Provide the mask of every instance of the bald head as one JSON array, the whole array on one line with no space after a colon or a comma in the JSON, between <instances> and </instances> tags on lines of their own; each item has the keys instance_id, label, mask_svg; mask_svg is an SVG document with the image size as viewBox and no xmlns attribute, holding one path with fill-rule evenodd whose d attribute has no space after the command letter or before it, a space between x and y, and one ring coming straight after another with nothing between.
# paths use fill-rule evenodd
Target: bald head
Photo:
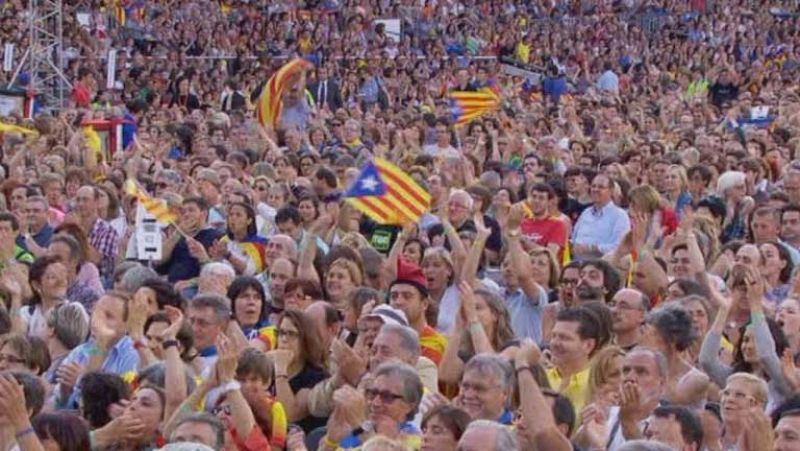
<instances>
[{"instance_id":1,"label":"bald head","mask_svg":"<svg viewBox=\"0 0 800 451\"><path fill-rule=\"evenodd\" d=\"M341 320L338 312L329 302L323 301L315 301L306 308L304 312L312 321L315 327L319 332L323 340L323 344L328 348L331 344L333 339L337 337L341 329Z\"/></svg>"}]
</instances>

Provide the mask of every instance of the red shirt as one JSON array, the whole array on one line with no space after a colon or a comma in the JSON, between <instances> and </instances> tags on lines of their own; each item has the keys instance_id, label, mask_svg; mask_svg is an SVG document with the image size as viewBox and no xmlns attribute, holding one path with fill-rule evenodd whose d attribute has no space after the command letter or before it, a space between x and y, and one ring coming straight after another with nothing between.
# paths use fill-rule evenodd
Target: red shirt
<instances>
[{"instance_id":1,"label":"red shirt","mask_svg":"<svg viewBox=\"0 0 800 451\"><path fill-rule=\"evenodd\" d=\"M520 227L523 234L538 244L545 247L550 243L554 243L563 249L567 239L567 228L565 223L560 219L551 216L541 219L526 218L522 222Z\"/></svg>"},{"instance_id":2,"label":"red shirt","mask_svg":"<svg viewBox=\"0 0 800 451\"><path fill-rule=\"evenodd\" d=\"M73 85L73 89L71 95L73 101L77 107L82 108L87 108L91 106L91 93L89 89L81 82L77 82Z\"/></svg>"}]
</instances>

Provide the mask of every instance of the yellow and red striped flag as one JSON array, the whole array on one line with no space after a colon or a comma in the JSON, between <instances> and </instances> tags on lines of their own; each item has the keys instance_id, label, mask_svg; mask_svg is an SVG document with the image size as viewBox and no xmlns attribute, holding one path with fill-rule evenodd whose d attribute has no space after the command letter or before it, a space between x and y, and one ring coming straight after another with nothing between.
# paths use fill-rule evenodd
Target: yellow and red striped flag
<instances>
[{"instance_id":1,"label":"yellow and red striped flag","mask_svg":"<svg viewBox=\"0 0 800 451\"><path fill-rule=\"evenodd\" d=\"M401 224L416 223L422 215L430 208L431 200L430 194L417 184L414 179L389 161L380 158L376 158L363 167L359 176L345 194L346 201L375 221L381 224Z\"/></svg>"},{"instance_id":2,"label":"yellow and red striped flag","mask_svg":"<svg viewBox=\"0 0 800 451\"><path fill-rule=\"evenodd\" d=\"M12 133L29 134L33 134L38 135L38 131L36 130L17 125L7 123L0 121L0 133Z\"/></svg>"},{"instance_id":3,"label":"yellow and red striped flag","mask_svg":"<svg viewBox=\"0 0 800 451\"><path fill-rule=\"evenodd\" d=\"M136 197L146 210L155 217L157 221L167 225L174 224L177 220L177 216L171 212L166 204L163 200L149 196L145 191L141 189L135 181L128 179L125 183L124 187L126 192L130 195Z\"/></svg>"},{"instance_id":4,"label":"yellow and red striped flag","mask_svg":"<svg viewBox=\"0 0 800 451\"><path fill-rule=\"evenodd\" d=\"M312 66L310 62L301 58L296 58L283 66L271 77L263 88L256 105L256 115L259 122L262 126L271 126L276 129L281 114L283 93L294 84L298 83L298 78L304 71Z\"/></svg>"},{"instance_id":5,"label":"yellow and red striped flag","mask_svg":"<svg viewBox=\"0 0 800 451\"><path fill-rule=\"evenodd\" d=\"M452 117L457 127L465 125L477 118L489 112L499 109L501 102L498 93L488 87L476 92L458 91L451 92L448 96L450 100Z\"/></svg>"}]
</instances>

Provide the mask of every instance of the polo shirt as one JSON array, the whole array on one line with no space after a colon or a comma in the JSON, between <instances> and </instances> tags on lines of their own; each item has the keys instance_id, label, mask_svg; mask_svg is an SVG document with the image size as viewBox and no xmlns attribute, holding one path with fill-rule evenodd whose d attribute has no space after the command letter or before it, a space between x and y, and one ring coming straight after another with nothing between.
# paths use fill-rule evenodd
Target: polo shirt
<instances>
[{"instance_id":1,"label":"polo shirt","mask_svg":"<svg viewBox=\"0 0 800 451\"><path fill-rule=\"evenodd\" d=\"M577 414L582 411L589 401L589 384L590 366L587 366L585 369L573 375L566 386L560 393L566 397L572 402L574 410ZM562 376L557 368L554 367L546 370L546 374L551 387L558 389L562 386Z\"/></svg>"}]
</instances>

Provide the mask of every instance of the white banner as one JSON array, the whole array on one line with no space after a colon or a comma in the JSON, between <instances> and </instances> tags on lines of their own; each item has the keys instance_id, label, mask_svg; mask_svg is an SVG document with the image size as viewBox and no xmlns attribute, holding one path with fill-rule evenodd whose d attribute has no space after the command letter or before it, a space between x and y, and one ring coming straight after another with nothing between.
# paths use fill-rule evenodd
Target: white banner
<instances>
[{"instance_id":1,"label":"white banner","mask_svg":"<svg viewBox=\"0 0 800 451\"><path fill-rule=\"evenodd\" d=\"M114 48L108 51L107 72L107 82L106 89L113 89L115 82L115 76L116 66L117 52Z\"/></svg>"},{"instance_id":2,"label":"white banner","mask_svg":"<svg viewBox=\"0 0 800 451\"><path fill-rule=\"evenodd\" d=\"M140 201L137 209L135 234L137 249L137 260L157 261L161 259L162 253L162 241L161 228L155 217L148 212L144 207Z\"/></svg>"},{"instance_id":3,"label":"white banner","mask_svg":"<svg viewBox=\"0 0 800 451\"><path fill-rule=\"evenodd\" d=\"M15 47L15 44L11 43L6 43L4 47L3 71L8 72L12 71L14 69L13 67Z\"/></svg>"}]
</instances>

